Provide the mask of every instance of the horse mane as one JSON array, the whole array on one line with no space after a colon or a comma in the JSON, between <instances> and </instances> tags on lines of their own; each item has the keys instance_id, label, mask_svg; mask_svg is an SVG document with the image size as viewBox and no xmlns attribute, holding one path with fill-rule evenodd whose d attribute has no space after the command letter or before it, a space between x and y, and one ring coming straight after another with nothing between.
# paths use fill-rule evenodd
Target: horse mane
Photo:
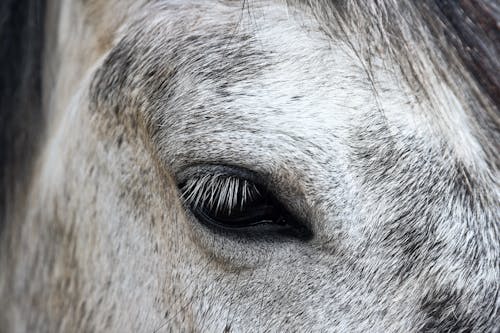
<instances>
[{"instance_id":1,"label":"horse mane","mask_svg":"<svg viewBox=\"0 0 500 333\"><path fill-rule=\"evenodd\" d=\"M41 70L45 0L2 0L0 4L0 233L7 213L7 203L13 195L22 194L23 190L22 183L27 182L31 163L27 163L35 151L35 147L43 129L43 118L41 108Z\"/></svg>"},{"instance_id":2,"label":"horse mane","mask_svg":"<svg viewBox=\"0 0 500 333\"><path fill-rule=\"evenodd\" d=\"M460 55L470 71L474 74L475 77L497 106L500 104L500 28L498 24L500 21L500 6L493 0L468 0L458 2L447 0L445 1L436 1L435 3L450 30L451 43L461 51ZM453 34L457 37L453 39Z\"/></svg>"}]
</instances>

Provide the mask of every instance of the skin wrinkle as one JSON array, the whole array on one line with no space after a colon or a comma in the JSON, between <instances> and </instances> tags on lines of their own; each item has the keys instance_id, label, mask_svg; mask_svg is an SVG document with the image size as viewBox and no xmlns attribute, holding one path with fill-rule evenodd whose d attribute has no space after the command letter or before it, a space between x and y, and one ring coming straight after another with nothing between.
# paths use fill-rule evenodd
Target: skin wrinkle
<instances>
[{"instance_id":1,"label":"skin wrinkle","mask_svg":"<svg viewBox=\"0 0 500 333\"><path fill-rule=\"evenodd\" d=\"M46 111L53 128L39 155L38 175L29 189L25 217L8 223L0 242L0 266L12 268L9 273L0 272L0 331L131 331L162 332L192 331L433 332L448 331L495 332L499 313L499 225L496 138L495 107L454 53L441 54L441 42L420 16L435 10L408 3L304 1L246 2L167 1L129 2L65 1L57 31L63 32L53 52L63 62L46 97L53 109ZM309 223L315 235L310 241L267 239L259 241L209 232L183 204L178 184L187 169L197 165L232 165L252 170L291 212Z\"/></svg>"}]
</instances>

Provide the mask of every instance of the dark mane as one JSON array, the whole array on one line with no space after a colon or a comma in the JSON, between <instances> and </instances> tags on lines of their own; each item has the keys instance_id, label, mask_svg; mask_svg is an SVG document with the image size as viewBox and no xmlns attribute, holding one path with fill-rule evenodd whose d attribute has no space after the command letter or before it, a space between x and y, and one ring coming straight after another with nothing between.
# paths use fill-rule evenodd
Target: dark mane
<instances>
[{"instance_id":1,"label":"dark mane","mask_svg":"<svg viewBox=\"0 0 500 333\"><path fill-rule=\"evenodd\" d=\"M450 31L450 42L454 45L456 49L461 50L460 56L482 86L497 106L500 104L500 27L498 24L500 21L500 6L497 1L489 0L472 0L456 1L444 0L442 1L436 1L436 5L439 9Z\"/></svg>"},{"instance_id":2,"label":"dark mane","mask_svg":"<svg viewBox=\"0 0 500 333\"><path fill-rule=\"evenodd\" d=\"M492 102L492 108L488 110L488 107L475 109L474 116L478 125L486 135L486 142L482 140L484 150L488 156L487 162L491 164L494 171L500 169L500 161L498 150L500 139L500 27L500 4L494 0L463 0L459 1L443 0L433 0L445 27L444 34L448 43L453 47L447 52L456 52L464 65L470 72L482 90Z\"/></svg>"},{"instance_id":3,"label":"dark mane","mask_svg":"<svg viewBox=\"0 0 500 333\"><path fill-rule=\"evenodd\" d=\"M43 34L43 23L45 0L2 0L0 4L0 231L1 231L7 208L7 199L16 192L23 191L18 185L18 180L14 181L14 175L24 175L30 170L27 161L34 150L34 143L39 136L43 118L39 107L41 100L41 62ZM21 177L26 181L26 177Z\"/></svg>"}]
</instances>

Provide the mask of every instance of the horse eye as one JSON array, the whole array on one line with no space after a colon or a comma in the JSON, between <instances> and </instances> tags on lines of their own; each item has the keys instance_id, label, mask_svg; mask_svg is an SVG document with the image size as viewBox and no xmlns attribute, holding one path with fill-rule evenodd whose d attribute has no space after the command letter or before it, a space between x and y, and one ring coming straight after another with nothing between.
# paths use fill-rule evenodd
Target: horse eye
<instances>
[{"instance_id":1,"label":"horse eye","mask_svg":"<svg viewBox=\"0 0 500 333\"><path fill-rule=\"evenodd\" d=\"M289 236L301 239L308 239L312 236L309 229L297 221L277 199L264 187L247 178L241 176L241 172L231 172L232 168L224 168L224 172L209 172L190 177L179 186L186 206L190 210L200 223L215 230L250 236L264 235Z\"/></svg>"}]
</instances>

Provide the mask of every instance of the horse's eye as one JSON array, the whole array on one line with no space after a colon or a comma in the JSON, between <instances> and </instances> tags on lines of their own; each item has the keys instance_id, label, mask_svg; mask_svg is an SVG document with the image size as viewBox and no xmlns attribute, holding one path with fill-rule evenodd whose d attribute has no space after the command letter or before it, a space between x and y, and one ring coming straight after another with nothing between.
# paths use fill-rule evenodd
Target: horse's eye
<instances>
[{"instance_id":1,"label":"horse's eye","mask_svg":"<svg viewBox=\"0 0 500 333\"><path fill-rule=\"evenodd\" d=\"M248 172L241 173L242 170L225 167L221 170L210 170L190 176L181 183L180 188L183 199L187 207L201 223L216 230L255 236L256 234L290 236L302 239L307 239L311 237L311 233L309 229L297 221L271 193L263 186L257 184L244 175Z\"/></svg>"}]
</instances>

